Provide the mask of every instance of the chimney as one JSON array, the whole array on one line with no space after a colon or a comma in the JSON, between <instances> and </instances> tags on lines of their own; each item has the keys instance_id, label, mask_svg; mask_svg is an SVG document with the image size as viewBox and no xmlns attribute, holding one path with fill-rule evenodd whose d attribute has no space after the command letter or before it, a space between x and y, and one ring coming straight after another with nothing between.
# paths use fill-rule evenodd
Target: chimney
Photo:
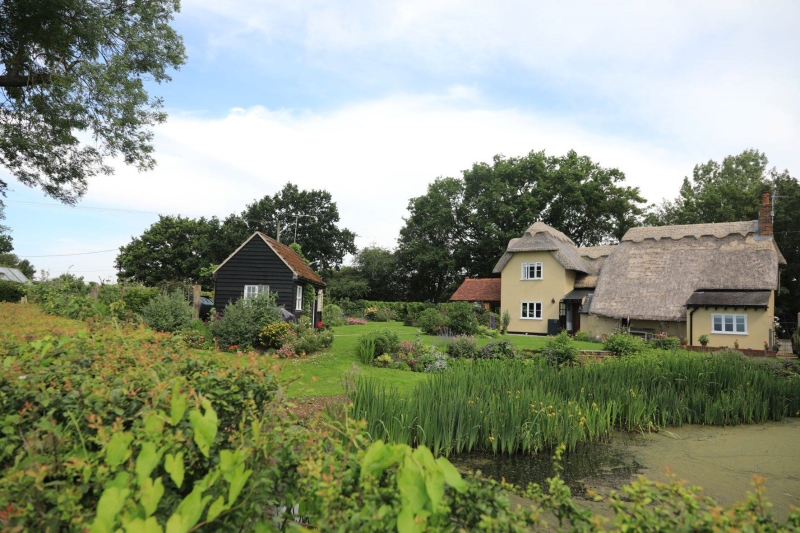
<instances>
[{"instance_id":1,"label":"chimney","mask_svg":"<svg viewBox=\"0 0 800 533\"><path fill-rule=\"evenodd\" d=\"M758 208L758 235L764 237L769 237L773 236L773 224L771 200L769 192L766 191L762 193L762 203Z\"/></svg>"}]
</instances>

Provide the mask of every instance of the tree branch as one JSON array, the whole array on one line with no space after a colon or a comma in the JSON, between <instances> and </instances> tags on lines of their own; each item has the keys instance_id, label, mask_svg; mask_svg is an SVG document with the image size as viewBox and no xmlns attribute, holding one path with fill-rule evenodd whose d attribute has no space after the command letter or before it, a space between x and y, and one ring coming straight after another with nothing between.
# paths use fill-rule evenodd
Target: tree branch
<instances>
[{"instance_id":1,"label":"tree branch","mask_svg":"<svg viewBox=\"0 0 800 533\"><path fill-rule=\"evenodd\" d=\"M16 74L10 74L0 75L0 87L11 88L21 88L39 85L49 84L51 80L50 74L44 73L36 73L28 76Z\"/></svg>"}]
</instances>

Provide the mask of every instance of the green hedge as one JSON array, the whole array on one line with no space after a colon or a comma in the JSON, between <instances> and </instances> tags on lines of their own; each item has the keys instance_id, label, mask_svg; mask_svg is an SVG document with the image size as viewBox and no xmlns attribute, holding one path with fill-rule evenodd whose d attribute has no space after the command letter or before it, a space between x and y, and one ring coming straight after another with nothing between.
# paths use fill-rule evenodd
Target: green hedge
<instances>
[{"instance_id":1,"label":"green hedge","mask_svg":"<svg viewBox=\"0 0 800 533\"><path fill-rule=\"evenodd\" d=\"M15 282L3 280L0 280L0 302L10 302L17 303L25 294L25 288L22 284Z\"/></svg>"}]
</instances>

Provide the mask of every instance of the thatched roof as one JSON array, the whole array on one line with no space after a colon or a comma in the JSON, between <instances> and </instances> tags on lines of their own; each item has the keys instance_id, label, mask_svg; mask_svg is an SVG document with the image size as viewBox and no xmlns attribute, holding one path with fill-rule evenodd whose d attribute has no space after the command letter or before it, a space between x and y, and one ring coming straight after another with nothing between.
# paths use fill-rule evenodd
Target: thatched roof
<instances>
[{"instance_id":1,"label":"thatched roof","mask_svg":"<svg viewBox=\"0 0 800 533\"><path fill-rule=\"evenodd\" d=\"M579 273L576 277L574 285L575 289L588 289L595 288L598 280L599 274L607 257L611 254L617 245L601 245L603 246L582 247L577 249L580 256L584 264L587 268L588 272L584 274Z\"/></svg>"},{"instance_id":2,"label":"thatched roof","mask_svg":"<svg viewBox=\"0 0 800 533\"><path fill-rule=\"evenodd\" d=\"M567 269L583 273L589 272L572 240L561 232L541 222L535 222L526 232L522 238L514 239L510 241L506 251L495 266L493 273L500 273L510 260L513 253L537 251L550 251L557 261Z\"/></svg>"},{"instance_id":3,"label":"thatched roof","mask_svg":"<svg viewBox=\"0 0 800 533\"><path fill-rule=\"evenodd\" d=\"M745 307L768 308L771 294L771 291L696 291L686 302L687 307Z\"/></svg>"},{"instance_id":4,"label":"thatched roof","mask_svg":"<svg viewBox=\"0 0 800 533\"><path fill-rule=\"evenodd\" d=\"M756 234L756 223L746 222L630 229L606 260L599 275L591 305L591 313L614 318L626 317L645 320L685 321L687 301L695 291L706 289L745 290L774 290L778 288L778 266L785 262L771 237L761 237Z\"/></svg>"}]
</instances>

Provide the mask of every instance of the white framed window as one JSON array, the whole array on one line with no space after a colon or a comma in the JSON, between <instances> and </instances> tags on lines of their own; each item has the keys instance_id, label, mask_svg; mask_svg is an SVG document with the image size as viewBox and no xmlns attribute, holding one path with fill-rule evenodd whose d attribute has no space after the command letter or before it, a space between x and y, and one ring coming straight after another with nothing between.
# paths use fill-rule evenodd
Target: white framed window
<instances>
[{"instance_id":1,"label":"white framed window","mask_svg":"<svg viewBox=\"0 0 800 533\"><path fill-rule=\"evenodd\" d=\"M269 285L245 285L244 290L244 297L245 299L254 297L262 293L269 291Z\"/></svg>"},{"instance_id":2,"label":"white framed window","mask_svg":"<svg viewBox=\"0 0 800 533\"><path fill-rule=\"evenodd\" d=\"M542 320L542 302L521 302L521 319L533 319Z\"/></svg>"},{"instance_id":3,"label":"white framed window","mask_svg":"<svg viewBox=\"0 0 800 533\"><path fill-rule=\"evenodd\" d=\"M303 287L299 285L298 285L296 289L296 304L295 309L298 310L302 310L303 308Z\"/></svg>"},{"instance_id":4,"label":"white framed window","mask_svg":"<svg viewBox=\"0 0 800 533\"><path fill-rule=\"evenodd\" d=\"M532 263L522 263L521 280L542 280L543 262L534 262Z\"/></svg>"},{"instance_id":5,"label":"white framed window","mask_svg":"<svg viewBox=\"0 0 800 533\"><path fill-rule=\"evenodd\" d=\"M712 333L721 334L747 334L747 315L741 314L712 314Z\"/></svg>"}]
</instances>

